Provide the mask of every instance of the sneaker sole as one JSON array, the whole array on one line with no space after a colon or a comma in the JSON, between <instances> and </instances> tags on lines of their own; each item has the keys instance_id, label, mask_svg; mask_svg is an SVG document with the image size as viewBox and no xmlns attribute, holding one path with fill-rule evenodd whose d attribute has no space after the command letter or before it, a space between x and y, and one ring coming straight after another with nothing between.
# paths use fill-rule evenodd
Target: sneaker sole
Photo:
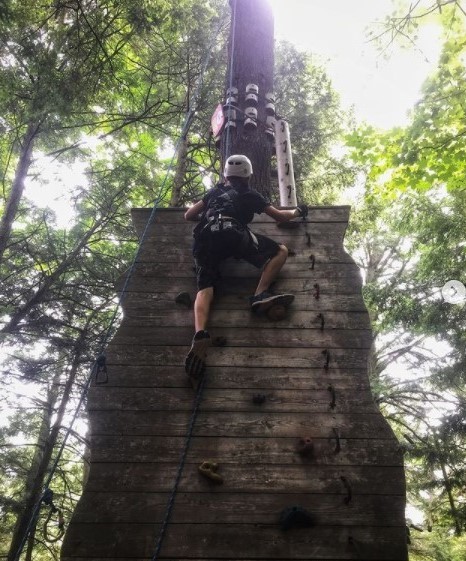
<instances>
[{"instance_id":1,"label":"sneaker sole","mask_svg":"<svg viewBox=\"0 0 466 561\"><path fill-rule=\"evenodd\" d=\"M291 294L281 294L272 296L258 302L256 302L251 305L251 309L254 313L261 314L266 312L272 307L278 305L283 306L286 308L291 305L295 297Z\"/></svg>"}]
</instances>

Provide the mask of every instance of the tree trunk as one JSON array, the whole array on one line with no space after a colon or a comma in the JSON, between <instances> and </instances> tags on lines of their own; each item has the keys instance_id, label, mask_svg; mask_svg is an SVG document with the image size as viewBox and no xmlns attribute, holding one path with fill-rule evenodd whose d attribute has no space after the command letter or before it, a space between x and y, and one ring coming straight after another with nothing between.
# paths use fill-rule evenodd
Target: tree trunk
<instances>
[{"instance_id":1,"label":"tree trunk","mask_svg":"<svg viewBox=\"0 0 466 561\"><path fill-rule=\"evenodd\" d=\"M232 154L244 154L250 158L253 166L252 186L267 197L271 197L270 177L271 167L270 161L274 146L273 137L266 132L267 112L266 107L267 103L266 94L273 94L274 48L274 26L272 10L267 0L230 0L232 15L229 44L229 66L227 71L226 90L232 87L238 90L236 114L236 127L226 127L222 135L221 148L223 169L226 157ZM257 115L256 128L252 122L250 127L245 126L245 110L255 104L246 101L246 89L249 84L255 84L258 88Z\"/></svg>"},{"instance_id":2,"label":"tree trunk","mask_svg":"<svg viewBox=\"0 0 466 561\"><path fill-rule=\"evenodd\" d=\"M31 157L35 138L38 133L40 124L34 123L29 123L27 130L23 139L17 167L11 190L5 207L5 211L0 222L0 261L2 261L5 251L10 241L12 226L16 217L24 189L24 185L31 162Z\"/></svg>"},{"instance_id":3,"label":"tree trunk","mask_svg":"<svg viewBox=\"0 0 466 561\"><path fill-rule=\"evenodd\" d=\"M458 511L456 505L448 475L445 463L443 459L443 452L437 439L434 436L435 440L435 445L439 463L441 468L444 485L447 494L448 500L450 506L450 510L454 525L455 529L455 535L458 537L462 535L462 528Z\"/></svg>"},{"instance_id":4,"label":"tree trunk","mask_svg":"<svg viewBox=\"0 0 466 561\"><path fill-rule=\"evenodd\" d=\"M43 467L45 462L48 466L48 460L45 460L50 445L51 427L51 420L58 396L58 390L60 377L60 373L56 372L48 392L46 404L43 411L36 449L32 462L27 475L24 493L24 506L16 521L12 539L8 556L8 560L13 561L16 557L17 552L25 537L35 506L39 500L45 471ZM28 543L28 556L30 556L32 548L31 540L29 538ZM34 532L35 524L32 525L31 532Z\"/></svg>"},{"instance_id":5,"label":"tree trunk","mask_svg":"<svg viewBox=\"0 0 466 561\"><path fill-rule=\"evenodd\" d=\"M180 202L182 189L185 180L187 167L187 154L188 142L186 137L181 139L180 138L180 142L177 155L177 165L173 183L173 186L170 203L170 206L174 207L179 206Z\"/></svg>"},{"instance_id":6,"label":"tree trunk","mask_svg":"<svg viewBox=\"0 0 466 561\"><path fill-rule=\"evenodd\" d=\"M38 443L38 457L31 468L28 478L30 482L25 496L23 510L17 519L7 558L10 561L17 559L17 554L27 535L29 525L36 506L40 500L47 472L50 466L53 452L57 442L58 436L63 420L67 405L70 399L71 390L75 381L84 348L85 335L87 332L84 328L76 344L76 352L67 378L62 396L58 407L54 424L51 427L51 418L55 409L58 393L60 373L57 373L48 394L47 401L47 407L43 419L43 429L48 428L45 435L42 430L41 439Z\"/></svg>"}]
</instances>

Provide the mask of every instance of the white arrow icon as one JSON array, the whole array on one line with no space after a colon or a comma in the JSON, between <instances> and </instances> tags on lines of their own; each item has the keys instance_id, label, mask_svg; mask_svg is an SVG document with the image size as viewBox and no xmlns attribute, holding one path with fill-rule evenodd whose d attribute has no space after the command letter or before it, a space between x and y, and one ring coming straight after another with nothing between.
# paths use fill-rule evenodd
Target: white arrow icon
<instances>
[{"instance_id":1,"label":"white arrow icon","mask_svg":"<svg viewBox=\"0 0 466 561\"><path fill-rule=\"evenodd\" d=\"M457 280L451 280L444 284L441 290L442 295L445 301L452 304L458 304L466 300L466 286L461 282Z\"/></svg>"}]
</instances>

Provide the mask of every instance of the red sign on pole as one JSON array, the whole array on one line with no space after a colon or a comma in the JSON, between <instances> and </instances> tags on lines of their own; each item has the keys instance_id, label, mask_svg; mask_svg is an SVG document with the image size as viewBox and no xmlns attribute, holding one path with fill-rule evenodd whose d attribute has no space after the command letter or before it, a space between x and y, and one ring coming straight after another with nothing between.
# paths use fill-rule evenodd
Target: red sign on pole
<instances>
[{"instance_id":1,"label":"red sign on pole","mask_svg":"<svg viewBox=\"0 0 466 561\"><path fill-rule=\"evenodd\" d=\"M223 126L225 122L225 118L224 116L222 104L218 104L212 116L211 120L211 124L212 130L214 137L218 137L222 130Z\"/></svg>"}]
</instances>

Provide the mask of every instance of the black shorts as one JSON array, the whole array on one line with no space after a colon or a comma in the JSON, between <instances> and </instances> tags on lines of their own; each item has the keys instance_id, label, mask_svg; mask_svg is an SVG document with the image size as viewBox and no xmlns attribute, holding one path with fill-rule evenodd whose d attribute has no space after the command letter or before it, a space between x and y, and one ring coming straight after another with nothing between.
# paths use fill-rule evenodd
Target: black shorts
<instances>
[{"instance_id":1,"label":"black shorts","mask_svg":"<svg viewBox=\"0 0 466 561\"><path fill-rule=\"evenodd\" d=\"M242 259L256 267L261 268L273 257L279 252L279 244L266 236L259 234L254 234L257 244L251 236L248 243L238 252L239 245L237 234L227 231L213 236L209 236L204 240L196 242L194 248L193 253L195 264L198 290L216 286L220 279L220 266L221 262L231 257Z\"/></svg>"}]
</instances>

